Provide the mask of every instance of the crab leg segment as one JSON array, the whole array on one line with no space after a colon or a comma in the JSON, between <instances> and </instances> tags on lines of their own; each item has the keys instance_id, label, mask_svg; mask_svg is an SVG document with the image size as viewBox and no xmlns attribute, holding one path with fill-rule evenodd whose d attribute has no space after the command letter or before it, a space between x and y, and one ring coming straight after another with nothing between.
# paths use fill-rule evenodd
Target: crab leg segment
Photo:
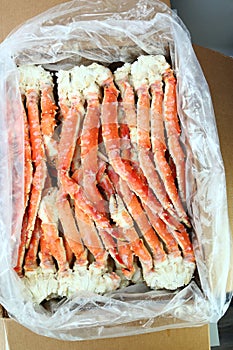
<instances>
[{"instance_id":1,"label":"crab leg segment","mask_svg":"<svg viewBox=\"0 0 233 350\"><path fill-rule=\"evenodd\" d=\"M22 106L24 125L24 209L26 209L28 202L31 187L32 181L32 177L33 171L31 155L31 149L29 135L29 130L26 112L23 105ZM22 96L22 100L24 101L25 96Z\"/></svg>"},{"instance_id":2,"label":"crab leg segment","mask_svg":"<svg viewBox=\"0 0 233 350\"><path fill-rule=\"evenodd\" d=\"M28 214L27 239L26 247L28 247L34 227L37 214L41 197L41 194L43 189L46 176L46 169L44 149L41 133L39 121L39 114L38 105L39 97L36 92L31 90L26 92L27 104L28 115L30 131L30 136L32 147L32 159L35 166L35 170L32 183L32 187L28 210Z\"/></svg>"},{"instance_id":3,"label":"crab leg segment","mask_svg":"<svg viewBox=\"0 0 233 350\"><path fill-rule=\"evenodd\" d=\"M51 272L55 272L55 267L52 256L50 250L49 243L46 239L43 230L41 230L40 235L40 250L38 256L39 254L40 262L40 266L43 271Z\"/></svg>"},{"instance_id":4,"label":"crab leg segment","mask_svg":"<svg viewBox=\"0 0 233 350\"><path fill-rule=\"evenodd\" d=\"M63 229L64 235L70 247L76 258L76 263L79 265L87 265L87 253L85 249L84 248L81 238L80 233L77 228L72 212L69 202L66 195L63 195L62 191L60 190L56 199L56 205L58 209L58 215L62 225Z\"/></svg>"},{"instance_id":5,"label":"crab leg segment","mask_svg":"<svg viewBox=\"0 0 233 350\"><path fill-rule=\"evenodd\" d=\"M64 272L68 270L69 266L66 257L66 253L64 248L63 241L61 237L59 237L58 226L58 212L56 207L57 197L57 188L51 188L47 189L41 201L39 211L39 216L42 222L41 227L43 231L44 236L49 245L51 254L56 260L58 264L59 270L60 272Z\"/></svg>"},{"instance_id":6,"label":"crab leg segment","mask_svg":"<svg viewBox=\"0 0 233 350\"><path fill-rule=\"evenodd\" d=\"M27 271L32 271L38 268L37 257L38 250L39 246L39 242L41 237L41 229L40 227L41 223L39 218L37 217L34 230L32 236L29 248L26 254L24 266L24 270Z\"/></svg>"},{"instance_id":7,"label":"crab leg segment","mask_svg":"<svg viewBox=\"0 0 233 350\"><path fill-rule=\"evenodd\" d=\"M95 69L92 65L88 67L82 66L74 68L73 71L72 78L73 84L82 95L87 102L87 108L83 123L80 139L81 147L81 162L83 173L83 185L85 189L85 195L94 205L100 212L105 212L104 203L103 199L97 187L96 176L98 169L98 141L100 122L100 91L99 87L96 83L96 73Z\"/></svg>"},{"instance_id":8,"label":"crab leg segment","mask_svg":"<svg viewBox=\"0 0 233 350\"><path fill-rule=\"evenodd\" d=\"M168 139L168 143L169 151L176 166L177 178L180 191L181 199L185 202L186 195L185 182L185 157L184 152L180 144L179 139L181 132L179 123L177 115L176 92L176 80L173 73L172 69L167 69L163 75L163 79L165 83L164 104L164 111L163 115Z\"/></svg>"},{"instance_id":9,"label":"crab leg segment","mask_svg":"<svg viewBox=\"0 0 233 350\"><path fill-rule=\"evenodd\" d=\"M57 156L57 141L53 138L55 126L56 126L56 122L55 117L57 109L58 109L54 101L52 76L48 73L41 83L40 85L41 89L41 129L43 137L48 161L54 166Z\"/></svg>"},{"instance_id":10,"label":"crab leg segment","mask_svg":"<svg viewBox=\"0 0 233 350\"><path fill-rule=\"evenodd\" d=\"M27 231L26 247L28 247L31 239L32 232L33 232L42 192L44 186L46 175L45 150L41 133L40 122L39 102L40 94L40 84L43 79L45 72L41 67L24 66L19 68L21 93L26 95L26 105L28 113L28 119L32 152L32 160L34 164L35 170L33 177L31 194L28 209L28 223L26 231Z\"/></svg>"},{"instance_id":11,"label":"crab leg segment","mask_svg":"<svg viewBox=\"0 0 233 350\"><path fill-rule=\"evenodd\" d=\"M27 239L26 230L28 222L28 219L27 210L24 214L22 225L20 241L18 250L18 254L17 263L15 267L14 268L15 272L20 276L24 275L23 274L23 265L26 248L26 237Z\"/></svg>"}]
</instances>

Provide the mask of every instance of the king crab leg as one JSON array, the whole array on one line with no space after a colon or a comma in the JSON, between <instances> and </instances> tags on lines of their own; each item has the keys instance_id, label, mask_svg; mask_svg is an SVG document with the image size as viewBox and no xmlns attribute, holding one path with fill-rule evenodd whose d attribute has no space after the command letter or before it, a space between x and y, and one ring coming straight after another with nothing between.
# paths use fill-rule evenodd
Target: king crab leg
<instances>
[{"instance_id":1,"label":"king crab leg","mask_svg":"<svg viewBox=\"0 0 233 350\"><path fill-rule=\"evenodd\" d=\"M177 115L176 92L176 80L173 73L172 69L167 69L163 75L163 79L165 83L164 102L164 111L163 116L166 130L168 139L168 145L169 151L176 167L176 169L178 184L182 201L185 202L186 195L185 176L185 157L184 152L180 144L179 139L181 132L179 122Z\"/></svg>"},{"instance_id":2,"label":"king crab leg","mask_svg":"<svg viewBox=\"0 0 233 350\"><path fill-rule=\"evenodd\" d=\"M104 213L105 212L104 201L97 187L96 176L98 169L98 141L100 121L100 92L98 87L95 82L95 71L91 69L93 66L86 67L82 66L80 67L76 67L78 73L73 72L73 83L83 96L87 103L87 108L83 123L80 139L81 147L81 163L83 174L83 185L85 189L85 196L93 203L97 210Z\"/></svg>"},{"instance_id":3,"label":"king crab leg","mask_svg":"<svg viewBox=\"0 0 233 350\"><path fill-rule=\"evenodd\" d=\"M51 273L55 272L55 267L54 263L53 258L50 251L49 243L46 239L45 235L43 231L40 226L40 250L38 256L39 254L40 262L40 266L43 271L46 271Z\"/></svg>"},{"instance_id":4,"label":"king crab leg","mask_svg":"<svg viewBox=\"0 0 233 350\"><path fill-rule=\"evenodd\" d=\"M18 251L17 263L15 267L14 268L15 272L21 277L23 276L23 270L22 270L24 259L26 248L26 238L27 238L26 234L26 230L28 223L28 215L26 210L23 217L22 226L20 240Z\"/></svg>"},{"instance_id":5,"label":"king crab leg","mask_svg":"<svg viewBox=\"0 0 233 350\"><path fill-rule=\"evenodd\" d=\"M28 248L34 228L42 191L43 190L46 176L46 165L45 160L46 160L44 147L40 124L39 100L40 96L41 82L44 76L44 70L40 67L24 66L19 68L20 78L20 85L21 93L24 93L26 97L26 105L28 113L28 121L32 152L32 161L33 161L35 170L33 175L32 186L28 210L28 223L26 231L26 248Z\"/></svg>"},{"instance_id":6,"label":"king crab leg","mask_svg":"<svg viewBox=\"0 0 233 350\"><path fill-rule=\"evenodd\" d=\"M66 195L64 195L61 188L56 199L55 203L58 209L58 215L63 228L64 235L71 249L75 256L77 265L85 266L88 264L87 259L87 254L86 250L83 245L81 238L80 232L79 232L75 222L69 202Z\"/></svg>"},{"instance_id":7,"label":"king crab leg","mask_svg":"<svg viewBox=\"0 0 233 350\"><path fill-rule=\"evenodd\" d=\"M69 266L66 257L66 253L64 248L63 241L61 237L59 237L58 226L58 211L56 207L57 199L57 189L55 186L44 191L43 197L41 201L39 210L38 214L41 221L41 227L45 238L49 245L51 254L56 260L61 273L69 270Z\"/></svg>"},{"instance_id":8,"label":"king crab leg","mask_svg":"<svg viewBox=\"0 0 233 350\"><path fill-rule=\"evenodd\" d=\"M43 137L47 158L50 164L54 167L56 166L57 150L57 142L54 138L54 131L56 124L55 116L58 109L54 101L53 88L53 84L51 75L48 72L44 77L44 78L41 82L41 129Z\"/></svg>"},{"instance_id":9,"label":"king crab leg","mask_svg":"<svg viewBox=\"0 0 233 350\"><path fill-rule=\"evenodd\" d=\"M61 131L58 141L55 129L57 108L54 101L52 76L41 67L26 66L19 68L24 124L25 179L24 198L24 214L17 263L15 269L36 302L59 296L69 297L81 291L89 291L103 294L133 283L144 282L153 289L164 288L174 290L189 283L195 268L195 258L189 235L183 223L190 225L181 201L185 199L185 156L180 143L180 127L176 109L176 80L171 69L162 56L141 56L135 64L126 64L115 72L115 80L121 92L120 96L113 79L113 75L108 68L95 63L87 67L82 66L58 73L58 94L61 113Z\"/></svg>"},{"instance_id":10,"label":"king crab leg","mask_svg":"<svg viewBox=\"0 0 233 350\"><path fill-rule=\"evenodd\" d=\"M41 237L41 231L40 227L41 223L39 218L37 217L34 230L32 234L32 236L28 251L27 252L25 258L24 266L24 270L25 272L32 271L36 270L38 268L37 255L39 246L39 242Z\"/></svg>"},{"instance_id":11,"label":"king crab leg","mask_svg":"<svg viewBox=\"0 0 233 350\"><path fill-rule=\"evenodd\" d=\"M33 169L32 162L31 153L31 149L29 137L29 130L26 112L22 103L23 118L24 120L24 209L26 209L28 202L30 192L31 188L32 180ZM25 98L23 95L22 97L22 101L23 103Z\"/></svg>"}]
</instances>

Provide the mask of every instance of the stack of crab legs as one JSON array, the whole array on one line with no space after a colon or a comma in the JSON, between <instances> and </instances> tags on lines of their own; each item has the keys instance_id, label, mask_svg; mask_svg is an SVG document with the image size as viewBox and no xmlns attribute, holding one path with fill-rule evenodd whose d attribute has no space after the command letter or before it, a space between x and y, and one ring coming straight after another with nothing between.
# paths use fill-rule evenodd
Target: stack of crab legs
<instances>
[{"instance_id":1,"label":"stack of crab legs","mask_svg":"<svg viewBox=\"0 0 233 350\"><path fill-rule=\"evenodd\" d=\"M102 294L136 283L144 283L152 289L164 289L174 290L189 283L195 270L195 259L191 241L187 230L191 225L185 210L185 155L180 143L181 132L176 105L176 79L171 68L162 55L150 56L141 56L132 64L126 63L113 73L108 68L96 63L86 66L78 66L66 71L62 70L57 73L58 104L56 105L54 95L54 80L51 74L40 66L22 66L18 68L24 125L24 214L15 270L22 279L36 302L56 297L70 297L81 291L87 291Z\"/></svg>"}]
</instances>

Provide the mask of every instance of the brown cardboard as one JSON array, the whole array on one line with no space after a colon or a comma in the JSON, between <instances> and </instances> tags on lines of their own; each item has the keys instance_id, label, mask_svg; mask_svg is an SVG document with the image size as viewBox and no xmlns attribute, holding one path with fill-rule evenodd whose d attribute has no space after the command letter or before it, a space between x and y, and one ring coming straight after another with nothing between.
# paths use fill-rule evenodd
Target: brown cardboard
<instances>
[{"instance_id":1,"label":"brown cardboard","mask_svg":"<svg viewBox=\"0 0 233 350\"><path fill-rule=\"evenodd\" d=\"M0 320L0 332L2 323L4 322L5 331L8 339L9 340L10 350L27 350L31 349L36 350L73 350L77 349L82 350L100 350L104 349L119 350L131 350L129 349L140 350L142 349L147 350L171 350L205 350L209 349L209 343L208 326L204 326L196 328L188 328L168 330L154 333L109 339L103 339L92 341L68 342L60 341L37 335L13 321L9 319L3 321Z\"/></svg>"},{"instance_id":2,"label":"brown cardboard","mask_svg":"<svg viewBox=\"0 0 233 350\"><path fill-rule=\"evenodd\" d=\"M228 208L231 230L233 233L233 157L232 153L233 147L233 139L232 135L233 127L233 59L211 50L197 46L194 46L195 52L200 63L209 86L212 98L214 108L222 155L225 167L227 188L228 204ZM231 266L232 268L229 274L227 291L233 291L233 257L230 258L232 259ZM233 242L232 244L232 253L233 251Z\"/></svg>"},{"instance_id":3,"label":"brown cardboard","mask_svg":"<svg viewBox=\"0 0 233 350\"><path fill-rule=\"evenodd\" d=\"M0 42L15 28L20 25L27 20L39 14L56 5L66 2L66 0L53 0L45 1L47 0L36 1L26 0L22 1L18 0L0 0ZM170 0L163 0L161 1L170 6Z\"/></svg>"},{"instance_id":4,"label":"brown cardboard","mask_svg":"<svg viewBox=\"0 0 233 350\"><path fill-rule=\"evenodd\" d=\"M79 349L102 350L103 348L115 350L133 349L135 350L143 348L145 350L159 349L190 350L206 350L210 348L208 326L192 328L172 329L154 333L111 339L107 339L91 341L71 342L65 342L47 338L33 333L10 319L4 318L0 317L0 350L5 350L9 345L9 350L33 349L54 350L66 350ZM233 226L233 217L232 213L233 201L233 158L231 154L233 147L233 140L232 136L233 124L232 112L233 102L232 96L233 90L233 60L213 51L199 47L195 47L195 50L206 77L209 84L212 95L223 157L226 169L228 192L229 213L232 228ZM29 0L22 1L18 0L11 1L7 0L0 0L0 41L4 39L11 30L22 23L26 20L40 13L57 4L64 2L64 0L44 0L33 3ZM232 273L229 279L229 290L233 290ZM164 0L165 3L170 4L170 0Z\"/></svg>"}]
</instances>

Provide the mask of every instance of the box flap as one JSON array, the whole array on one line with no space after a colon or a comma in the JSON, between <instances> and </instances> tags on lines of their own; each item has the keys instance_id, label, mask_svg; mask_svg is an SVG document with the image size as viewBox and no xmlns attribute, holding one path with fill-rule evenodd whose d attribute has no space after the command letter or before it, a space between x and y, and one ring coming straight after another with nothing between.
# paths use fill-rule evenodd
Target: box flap
<instances>
[{"instance_id":1,"label":"box flap","mask_svg":"<svg viewBox=\"0 0 233 350\"><path fill-rule=\"evenodd\" d=\"M51 0L47 1L45 0L37 1L33 2L33 6L31 0L26 0L22 1L18 0L11 1L5 0L0 0L1 7L2 11L0 13L0 42L15 28L19 26L27 20L47 10L52 7L62 3L67 2L64 0ZM160 0L163 2L170 7L170 0ZM133 0L129 0L128 3L135 1Z\"/></svg>"},{"instance_id":2,"label":"box flap","mask_svg":"<svg viewBox=\"0 0 233 350\"><path fill-rule=\"evenodd\" d=\"M194 46L195 52L200 63L209 86L212 98L216 119L222 155L225 167L227 187L228 203L228 207L231 230L233 233L233 136L232 138L233 125L233 58L228 57L209 49L198 46ZM233 291L233 244L232 247L231 262L232 269L229 274L228 291Z\"/></svg>"},{"instance_id":3,"label":"box flap","mask_svg":"<svg viewBox=\"0 0 233 350\"><path fill-rule=\"evenodd\" d=\"M131 349L138 350L144 349L149 350L163 350L167 349L182 350L209 350L209 340L208 325L195 328L172 329L154 333L133 336L114 338L116 339L102 339L93 341L67 342L57 340L37 335L10 319L5 319L5 327L9 344L9 350L26 350L30 349L37 350L73 350L77 349L82 350L100 350L104 349L119 350L127 350ZM195 341L191 341L191 339L195 339Z\"/></svg>"}]
</instances>

